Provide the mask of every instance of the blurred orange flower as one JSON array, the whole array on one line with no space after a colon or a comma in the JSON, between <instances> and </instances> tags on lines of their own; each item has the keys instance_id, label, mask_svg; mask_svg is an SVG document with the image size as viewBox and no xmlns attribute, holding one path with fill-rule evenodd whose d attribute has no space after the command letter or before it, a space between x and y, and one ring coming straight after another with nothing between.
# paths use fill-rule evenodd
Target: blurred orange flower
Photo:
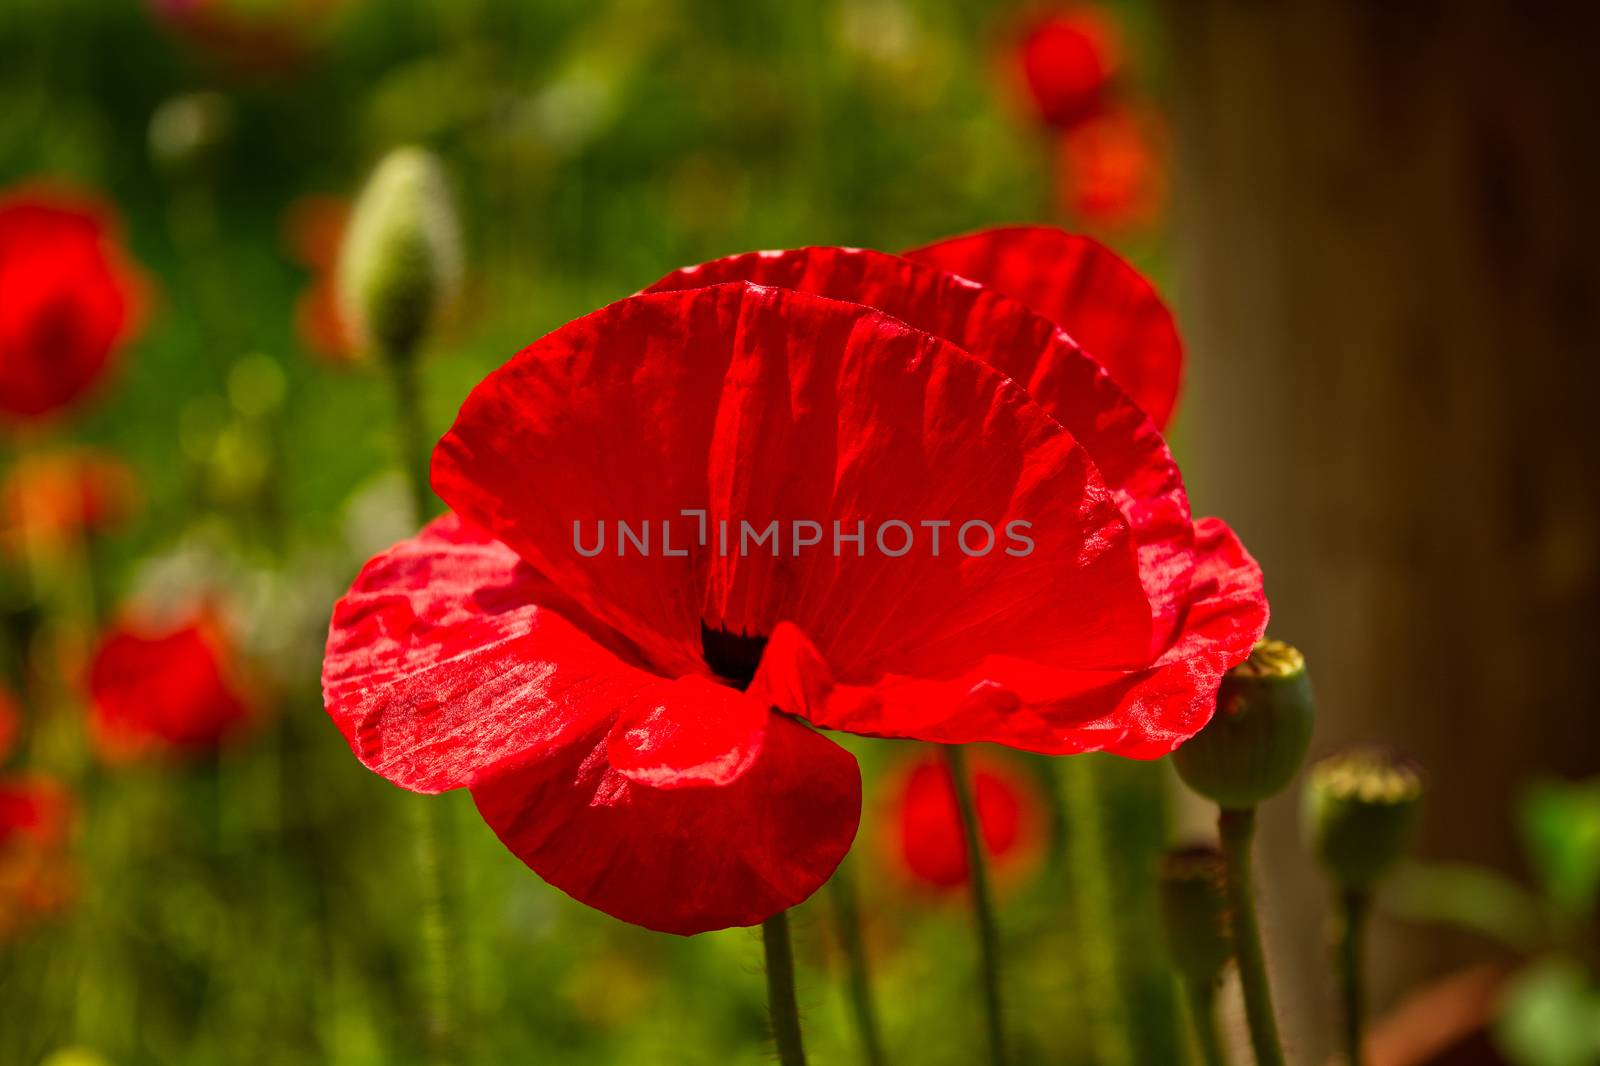
<instances>
[{"instance_id":1,"label":"blurred orange flower","mask_svg":"<svg viewBox=\"0 0 1600 1066\"><path fill-rule=\"evenodd\" d=\"M20 552L24 545L46 549L72 544L87 536L106 533L126 522L136 508L138 496L133 471L115 454L91 448L80 448L28 456L15 463L0 486L0 538L8 551Z\"/></svg>"},{"instance_id":2,"label":"blurred orange flower","mask_svg":"<svg viewBox=\"0 0 1600 1066\"><path fill-rule=\"evenodd\" d=\"M291 259L309 271L312 279L295 300L295 331L308 349L337 363L353 362L358 354L354 335L341 309L337 295L336 266L351 206L344 198L321 194L307 194L296 199L284 213L281 230L283 243Z\"/></svg>"},{"instance_id":3,"label":"blurred orange flower","mask_svg":"<svg viewBox=\"0 0 1600 1066\"><path fill-rule=\"evenodd\" d=\"M1159 218L1165 199L1164 135L1157 117L1119 104L1059 135L1057 193L1063 211L1092 225L1110 229L1138 228L1154 223Z\"/></svg>"}]
</instances>

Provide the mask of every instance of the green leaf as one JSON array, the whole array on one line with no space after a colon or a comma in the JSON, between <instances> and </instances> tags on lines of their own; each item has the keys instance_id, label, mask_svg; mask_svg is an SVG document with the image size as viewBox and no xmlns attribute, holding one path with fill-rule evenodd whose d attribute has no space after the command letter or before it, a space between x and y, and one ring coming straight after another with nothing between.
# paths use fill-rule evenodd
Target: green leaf
<instances>
[{"instance_id":1,"label":"green leaf","mask_svg":"<svg viewBox=\"0 0 1600 1066\"><path fill-rule=\"evenodd\" d=\"M1600 1060L1600 991L1583 966L1570 959L1557 957L1546 960L1520 974L1508 989L1494 1032L1496 1041L1516 1066L1591 1066Z\"/></svg>"},{"instance_id":2,"label":"green leaf","mask_svg":"<svg viewBox=\"0 0 1600 1066\"><path fill-rule=\"evenodd\" d=\"M1549 922L1544 902L1514 882L1491 869L1467 864L1439 863L1405 865L1395 879L1386 902L1388 910L1403 918L1451 925L1484 935L1523 952L1535 951L1548 942Z\"/></svg>"},{"instance_id":3,"label":"green leaf","mask_svg":"<svg viewBox=\"0 0 1600 1066\"><path fill-rule=\"evenodd\" d=\"M1600 776L1580 782L1546 781L1532 786L1521 804L1522 831L1529 856L1552 902L1567 916L1580 919L1592 912L1600 885Z\"/></svg>"}]
</instances>

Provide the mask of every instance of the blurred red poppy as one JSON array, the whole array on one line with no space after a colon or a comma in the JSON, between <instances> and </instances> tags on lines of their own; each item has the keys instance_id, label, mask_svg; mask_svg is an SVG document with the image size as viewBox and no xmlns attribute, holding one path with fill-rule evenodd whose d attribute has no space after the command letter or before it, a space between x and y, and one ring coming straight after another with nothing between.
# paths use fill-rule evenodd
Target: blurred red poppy
<instances>
[{"instance_id":1,"label":"blurred red poppy","mask_svg":"<svg viewBox=\"0 0 1600 1066\"><path fill-rule=\"evenodd\" d=\"M113 762L157 751L194 754L215 750L247 725L251 710L232 651L218 622L202 612L176 624L154 624L127 618L103 636L88 669L91 732L102 755Z\"/></svg>"},{"instance_id":2,"label":"blurred red poppy","mask_svg":"<svg viewBox=\"0 0 1600 1066\"><path fill-rule=\"evenodd\" d=\"M1169 423L1180 392L1184 355L1175 322L1153 285L1124 260L1092 238L1045 226L1009 226L989 229L941 241L906 253L907 257L962 276L1020 301L1061 327L1108 372L1117 384L1163 431ZM1080 425L1068 426L1081 436L1086 430Z\"/></svg>"},{"instance_id":3,"label":"blurred red poppy","mask_svg":"<svg viewBox=\"0 0 1600 1066\"><path fill-rule=\"evenodd\" d=\"M1109 229L1127 229L1149 226L1158 220L1166 197L1161 128L1155 117L1124 106L1113 107L1061 134L1058 149L1057 193L1063 211L1093 226Z\"/></svg>"},{"instance_id":4,"label":"blurred red poppy","mask_svg":"<svg viewBox=\"0 0 1600 1066\"><path fill-rule=\"evenodd\" d=\"M91 198L38 186L13 189L0 197L0 416L16 422L53 414L81 397L103 375L114 352L134 331L140 304L140 282L117 242L107 207Z\"/></svg>"},{"instance_id":5,"label":"blurred red poppy","mask_svg":"<svg viewBox=\"0 0 1600 1066\"><path fill-rule=\"evenodd\" d=\"M1221 671L1245 657L1266 620L1258 570L1221 523L1191 524L1176 467L1153 425L1063 332L1018 302L911 260L838 248L746 256L687 270L541 338L479 384L434 454L433 487L457 511L370 562L334 612L323 673L325 704L361 762L398 784L424 793L469 786L490 827L534 870L581 901L636 924L679 933L758 922L806 897L826 880L855 835L861 784L853 758L799 721L864 733L958 742L986 740L1061 752L1104 748L1146 757L1165 753L1205 723ZM1027 550L1003 551L968 528L1012 531L1020 521L1030 532ZM584 544L609 522L618 539L603 551ZM625 548L623 525L656 546ZM764 272L769 263L789 272L779 288ZM777 538L750 549L746 529ZM713 546L729 523L734 549Z\"/></svg>"},{"instance_id":6,"label":"blurred red poppy","mask_svg":"<svg viewBox=\"0 0 1600 1066\"><path fill-rule=\"evenodd\" d=\"M22 718L20 708L14 696L6 688L0 687L0 763L4 762L10 755L15 745L22 726Z\"/></svg>"},{"instance_id":7,"label":"blurred red poppy","mask_svg":"<svg viewBox=\"0 0 1600 1066\"><path fill-rule=\"evenodd\" d=\"M149 0L149 7L160 22L230 72L246 76L274 76L292 72L309 57L334 16L346 6L346 0Z\"/></svg>"},{"instance_id":8,"label":"blurred red poppy","mask_svg":"<svg viewBox=\"0 0 1600 1066\"><path fill-rule=\"evenodd\" d=\"M1028 96L1041 122L1064 130L1093 116L1100 110L1120 61L1118 35L1110 15L1095 7L1081 6L1044 14L1025 26L1017 45L1017 60Z\"/></svg>"},{"instance_id":9,"label":"blurred red poppy","mask_svg":"<svg viewBox=\"0 0 1600 1066\"><path fill-rule=\"evenodd\" d=\"M69 832L73 817L73 806L67 789L54 780L36 775L0 779L0 941L7 939L31 923L61 910L72 898L75 882L69 849Z\"/></svg>"},{"instance_id":10,"label":"blurred red poppy","mask_svg":"<svg viewBox=\"0 0 1600 1066\"><path fill-rule=\"evenodd\" d=\"M75 543L84 537L108 532L126 521L135 509L137 497L133 472L113 453L87 448L26 456L13 466L0 489L0 520L7 549L20 550L24 544L43 549Z\"/></svg>"},{"instance_id":11,"label":"blurred red poppy","mask_svg":"<svg viewBox=\"0 0 1600 1066\"><path fill-rule=\"evenodd\" d=\"M950 771L944 760L935 755L922 755L891 777L889 835L890 855L896 866L911 883L936 890L958 889L968 883L969 859ZM974 757L971 770L973 796L985 856L991 873L1002 883L1023 872L1039 854L1047 811L1035 782L1014 762L986 753Z\"/></svg>"}]
</instances>

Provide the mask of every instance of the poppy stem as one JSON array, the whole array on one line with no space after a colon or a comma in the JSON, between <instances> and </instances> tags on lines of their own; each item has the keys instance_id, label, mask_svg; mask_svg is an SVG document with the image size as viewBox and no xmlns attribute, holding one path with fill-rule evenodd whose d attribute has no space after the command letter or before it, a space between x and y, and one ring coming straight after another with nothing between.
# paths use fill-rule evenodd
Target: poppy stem
<instances>
[{"instance_id":1,"label":"poppy stem","mask_svg":"<svg viewBox=\"0 0 1600 1066\"><path fill-rule=\"evenodd\" d=\"M1257 1066L1285 1066L1273 1008L1259 926L1253 885L1252 852L1256 815L1255 808L1232 810L1224 808L1219 813L1219 834L1226 872L1226 887L1233 925L1235 950L1251 1040Z\"/></svg>"},{"instance_id":2,"label":"poppy stem","mask_svg":"<svg viewBox=\"0 0 1600 1066\"><path fill-rule=\"evenodd\" d=\"M419 525L430 519L434 506L434 499L429 483L430 452L420 401L419 376L416 353L385 353L383 360L394 391L395 399L396 425L399 436L400 458L412 499L415 520Z\"/></svg>"},{"instance_id":3,"label":"poppy stem","mask_svg":"<svg viewBox=\"0 0 1600 1066\"><path fill-rule=\"evenodd\" d=\"M1223 1050L1216 1014L1216 999L1217 989L1215 981L1185 981L1186 1000L1191 1019L1196 1047L1202 1066L1228 1066Z\"/></svg>"},{"instance_id":4,"label":"poppy stem","mask_svg":"<svg viewBox=\"0 0 1600 1066\"><path fill-rule=\"evenodd\" d=\"M1364 1001L1365 997L1364 966L1364 950L1365 930L1370 909L1371 894L1360 890L1347 890L1340 894L1336 947L1337 965L1343 1012L1343 1033L1348 1066L1361 1066L1363 1060Z\"/></svg>"},{"instance_id":5,"label":"poppy stem","mask_svg":"<svg viewBox=\"0 0 1600 1066\"><path fill-rule=\"evenodd\" d=\"M793 957L787 913L783 911L766 920L761 927L766 958L766 972L770 1021L781 1066L805 1066L806 1059L803 1047L795 989Z\"/></svg>"},{"instance_id":6,"label":"poppy stem","mask_svg":"<svg viewBox=\"0 0 1600 1066\"><path fill-rule=\"evenodd\" d=\"M979 936L980 957L990 1063L994 1066L1004 1066L1008 1062L1004 1030L1000 975L1000 947L977 812L963 747L946 744L944 751L963 830L974 914Z\"/></svg>"},{"instance_id":7,"label":"poppy stem","mask_svg":"<svg viewBox=\"0 0 1600 1066\"><path fill-rule=\"evenodd\" d=\"M450 967L450 939L445 910L438 821L439 814L437 798L429 797L412 800L415 814L415 845L421 896L420 933L423 945L426 987L426 1032L437 1061L443 1061L454 1039L453 983Z\"/></svg>"},{"instance_id":8,"label":"poppy stem","mask_svg":"<svg viewBox=\"0 0 1600 1066\"><path fill-rule=\"evenodd\" d=\"M853 1018L861 1046L863 1060L870 1066L883 1066L887 1063L878 1026L868 963L862 937L857 890L851 862L847 857L836 870L830 881L830 888L839 938L847 961L849 994Z\"/></svg>"}]
</instances>

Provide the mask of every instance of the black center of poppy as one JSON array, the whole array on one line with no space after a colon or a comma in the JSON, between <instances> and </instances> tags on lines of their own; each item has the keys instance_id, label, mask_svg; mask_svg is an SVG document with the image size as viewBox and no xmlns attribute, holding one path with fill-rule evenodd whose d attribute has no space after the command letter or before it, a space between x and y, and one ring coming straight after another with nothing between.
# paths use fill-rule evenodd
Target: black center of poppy
<instances>
[{"instance_id":1,"label":"black center of poppy","mask_svg":"<svg viewBox=\"0 0 1600 1066\"><path fill-rule=\"evenodd\" d=\"M716 676L742 691L748 688L757 670L768 638L760 634L732 633L722 629L711 629L702 620L701 629L703 659Z\"/></svg>"}]
</instances>

